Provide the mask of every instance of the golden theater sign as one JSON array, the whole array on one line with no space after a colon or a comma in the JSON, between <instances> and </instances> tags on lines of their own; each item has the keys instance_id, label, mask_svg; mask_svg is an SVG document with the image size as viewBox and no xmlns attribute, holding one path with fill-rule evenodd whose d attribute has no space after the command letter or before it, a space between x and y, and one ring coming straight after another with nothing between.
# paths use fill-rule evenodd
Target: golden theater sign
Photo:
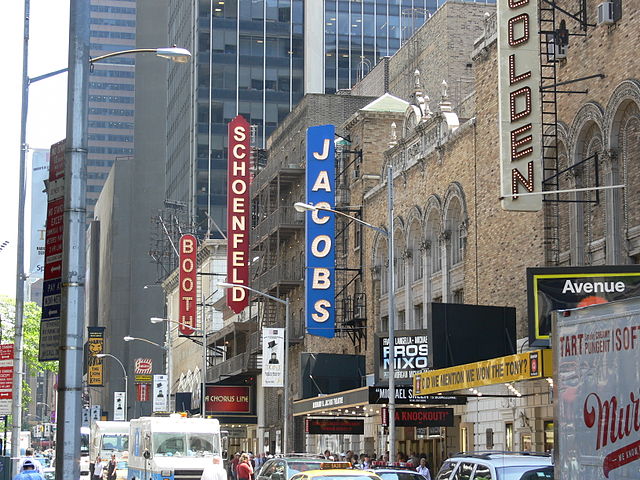
<instances>
[{"instance_id":1,"label":"golden theater sign","mask_svg":"<svg viewBox=\"0 0 640 480\"><path fill-rule=\"evenodd\" d=\"M542 195L517 196L521 193L533 193L542 191L542 136L540 86L540 49L537 35L538 23L537 0L498 0L497 5L498 39L499 128L500 138L501 180L501 194L502 208L507 210L530 211L540 210L542 206Z\"/></svg>"}]
</instances>

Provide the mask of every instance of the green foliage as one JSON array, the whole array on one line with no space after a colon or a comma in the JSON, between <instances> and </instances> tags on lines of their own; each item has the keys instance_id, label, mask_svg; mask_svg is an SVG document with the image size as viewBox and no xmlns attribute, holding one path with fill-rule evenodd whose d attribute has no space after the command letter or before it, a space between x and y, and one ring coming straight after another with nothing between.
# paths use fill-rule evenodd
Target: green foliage
<instances>
[{"instance_id":1,"label":"green foliage","mask_svg":"<svg viewBox=\"0 0 640 480\"><path fill-rule=\"evenodd\" d=\"M34 302L24 302L23 329L23 349L24 361L30 372L58 371L58 362L42 362L38 361L39 339L41 312L41 308ZM0 296L0 316L2 319L2 335L3 343L10 343L14 341L15 333L15 299L4 296Z\"/></svg>"}]
</instances>

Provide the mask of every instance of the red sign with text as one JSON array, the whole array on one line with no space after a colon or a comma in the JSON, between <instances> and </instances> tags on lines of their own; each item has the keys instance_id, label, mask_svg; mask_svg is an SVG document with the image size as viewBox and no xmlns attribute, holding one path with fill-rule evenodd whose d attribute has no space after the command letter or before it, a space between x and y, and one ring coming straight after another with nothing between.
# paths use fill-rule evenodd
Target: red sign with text
<instances>
[{"instance_id":1,"label":"red sign with text","mask_svg":"<svg viewBox=\"0 0 640 480\"><path fill-rule=\"evenodd\" d=\"M150 389L151 385L150 384L142 383L137 383L136 385L137 399L138 402L145 402L150 400Z\"/></svg>"},{"instance_id":2,"label":"red sign with text","mask_svg":"<svg viewBox=\"0 0 640 480\"><path fill-rule=\"evenodd\" d=\"M192 335L196 329L197 313L196 307L197 277L196 261L197 251L197 240L192 234L182 235L179 244L179 254L180 258L179 273L179 332L183 335Z\"/></svg>"},{"instance_id":3,"label":"red sign with text","mask_svg":"<svg viewBox=\"0 0 640 480\"><path fill-rule=\"evenodd\" d=\"M250 387L242 386L206 386L205 407L207 414L228 413L251 413L250 392Z\"/></svg>"},{"instance_id":4,"label":"red sign with text","mask_svg":"<svg viewBox=\"0 0 640 480\"><path fill-rule=\"evenodd\" d=\"M239 114L228 125L228 176L227 195L228 200L227 211L227 233L228 237L227 256L227 279L229 283L248 286L249 272L249 243L250 213L249 190L251 180L250 165L251 161L250 140L250 124ZM232 287L227 290L227 304L232 311L239 314L248 304L248 291L241 287Z\"/></svg>"}]
</instances>

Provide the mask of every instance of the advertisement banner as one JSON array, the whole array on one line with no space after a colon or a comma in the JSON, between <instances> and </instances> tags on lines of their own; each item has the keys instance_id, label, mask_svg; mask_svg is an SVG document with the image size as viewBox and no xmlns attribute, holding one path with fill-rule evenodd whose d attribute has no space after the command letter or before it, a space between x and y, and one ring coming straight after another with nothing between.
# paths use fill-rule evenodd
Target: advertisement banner
<instances>
[{"instance_id":1,"label":"advertisement banner","mask_svg":"<svg viewBox=\"0 0 640 480\"><path fill-rule=\"evenodd\" d=\"M13 376L14 371L14 367L13 363L14 359L14 344L2 344L0 347L0 415L10 415L13 402Z\"/></svg>"},{"instance_id":2,"label":"advertisement banner","mask_svg":"<svg viewBox=\"0 0 640 480\"><path fill-rule=\"evenodd\" d=\"M195 330L197 321L197 301L196 297L197 287L197 240L193 235L188 234L181 237L179 243L179 255L180 259L179 270L179 325L178 327L180 334L188 336L193 334Z\"/></svg>"},{"instance_id":3,"label":"advertisement banner","mask_svg":"<svg viewBox=\"0 0 640 480\"><path fill-rule=\"evenodd\" d=\"M153 363L151 358L136 358L134 365L134 374L139 375L137 374L144 375L144 374L148 375L152 374Z\"/></svg>"},{"instance_id":4,"label":"advertisement banner","mask_svg":"<svg viewBox=\"0 0 640 480\"><path fill-rule=\"evenodd\" d=\"M605 305L598 305L556 315L553 331L553 344L555 372L554 383L555 452L556 478L563 480L573 479L588 480L624 480L640 478L640 370L637 365L640 354L640 305L637 298Z\"/></svg>"},{"instance_id":5,"label":"advertisement banner","mask_svg":"<svg viewBox=\"0 0 640 480\"><path fill-rule=\"evenodd\" d=\"M228 237L227 254L227 281L233 284L249 286L249 249L250 207L249 191L251 180L250 124L239 114L228 125L228 153L227 190L227 233ZM248 291L240 287L227 288L227 304L234 313L240 313L248 304Z\"/></svg>"},{"instance_id":6,"label":"advertisement banner","mask_svg":"<svg viewBox=\"0 0 640 480\"><path fill-rule=\"evenodd\" d=\"M138 402L145 402L150 400L151 382L147 383L136 383L136 398Z\"/></svg>"},{"instance_id":7,"label":"advertisement banner","mask_svg":"<svg viewBox=\"0 0 640 480\"><path fill-rule=\"evenodd\" d=\"M113 421L126 421L125 406L125 392L114 392L114 408Z\"/></svg>"},{"instance_id":8,"label":"advertisement banner","mask_svg":"<svg viewBox=\"0 0 640 480\"><path fill-rule=\"evenodd\" d=\"M517 194L542 192L543 169L542 162L542 117L540 89L541 76L540 71L540 52L538 30L538 2L531 0L511 0L497 2L498 98L499 110L500 163L501 175L501 204L503 209L518 211L539 211L542 207L542 195L519 195Z\"/></svg>"},{"instance_id":9,"label":"advertisement banner","mask_svg":"<svg viewBox=\"0 0 640 480\"><path fill-rule=\"evenodd\" d=\"M306 433L311 434L325 434L329 435L334 434L349 434L360 435L364 434L364 420L358 419L342 419L338 418L332 419L327 419L307 418L305 421Z\"/></svg>"},{"instance_id":10,"label":"advertisement banner","mask_svg":"<svg viewBox=\"0 0 640 480\"><path fill-rule=\"evenodd\" d=\"M40 332L39 353L38 357L39 361L59 360L61 299L62 258L63 242L64 202L64 190L65 140L52 145L50 152L49 178L47 189L48 197L47 210L42 309Z\"/></svg>"},{"instance_id":11,"label":"advertisement banner","mask_svg":"<svg viewBox=\"0 0 640 480\"><path fill-rule=\"evenodd\" d=\"M395 411L395 427L454 427L454 408L397 408ZM389 415L388 408L384 407L381 409L382 425L388 426L389 422Z\"/></svg>"},{"instance_id":12,"label":"advertisement banner","mask_svg":"<svg viewBox=\"0 0 640 480\"><path fill-rule=\"evenodd\" d=\"M104 353L104 335L105 327L88 327L88 341L87 370L87 384L90 386L103 386L104 380L104 360L95 356L98 354Z\"/></svg>"},{"instance_id":13,"label":"advertisement banner","mask_svg":"<svg viewBox=\"0 0 640 480\"><path fill-rule=\"evenodd\" d=\"M263 328L263 335L262 372L262 387L284 387L284 328Z\"/></svg>"},{"instance_id":14,"label":"advertisement banner","mask_svg":"<svg viewBox=\"0 0 640 480\"><path fill-rule=\"evenodd\" d=\"M250 391L250 387L246 386L231 386L207 385L206 389L205 404L206 414L210 415L234 413L251 413Z\"/></svg>"},{"instance_id":15,"label":"advertisement banner","mask_svg":"<svg viewBox=\"0 0 640 480\"><path fill-rule=\"evenodd\" d=\"M47 195L44 190L45 186L45 182L49 177L50 152L44 149L33 149L31 155L31 175L30 242L29 281L33 282L38 279L43 278L44 272L44 262L46 235Z\"/></svg>"},{"instance_id":16,"label":"advertisement banner","mask_svg":"<svg viewBox=\"0 0 640 480\"><path fill-rule=\"evenodd\" d=\"M168 384L168 379L167 375L153 375L153 412L168 412L168 399L169 395Z\"/></svg>"},{"instance_id":17,"label":"advertisement banner","mask_svg":"<svg viewBox=\"0 0 640 480\"><path fill-rule=\"evenodd\" d=\"M415 395L423 395L471 388L490 385L540 378L550 377L552 373L552 359L550 350L537 350L464 365L420 373L414 376L414 389Z\"/></svg>"},{"instance_id":18,"label":"advertisement banner","mask_svg":"<svg viewBox=\"0 0 640 480\"><path fill-rule=\"evenodd\" d=\"M306 327L309 334L333 339L335 332L335 244L335 218L333 212L317 211L306 211L305 249L306 257L305 290L306 294ZM317 207L335 209L335 147L334 142L335 128L332 124L307 128L306 181L306 202Z\"/></svg>"},{"instance_id":19,"label":"advertisement banner","mask_svg":"<svg viewBox=\"0 0 640 480\"><path fill-rule=\"evenodd\" d=\"M90 408L90 420L91 422L96 421L100 421L102 412L101 405L95 404L97 405L92 405Z\"/></svg>"},{"instance_id":20,"label":"advertisement banner","mask_svg":"<svg viewBox=\"0 0 640 480\"><path fill-rule=\"evenodd\" d=\"M394 359L395 372L394 370L396 380L400 382L411 383L413 376L417 373L425 371L429 368L428 364L429 358L429 349L428 336L424 330L418 330L414 331L397 331L395 338ZM376 379L379 381L388 381L390 349L388 336L381 336L376 343L375 356L376 360Z\"/></svg>"},{"instance_id":21,"label":"advertisement banner","mask_svg":"<svg viewBox=\"0 0 640 480\"><path fill-rule=\"evenodd\" d=\"M640 265L630 265L626 266L568 267L546 268L527 268L527 280L529 331L530 346L543 347L549 346L549 334L551 330L551 312L555 310L563 310L640 296Z\"/></svg>"}]
</instances>

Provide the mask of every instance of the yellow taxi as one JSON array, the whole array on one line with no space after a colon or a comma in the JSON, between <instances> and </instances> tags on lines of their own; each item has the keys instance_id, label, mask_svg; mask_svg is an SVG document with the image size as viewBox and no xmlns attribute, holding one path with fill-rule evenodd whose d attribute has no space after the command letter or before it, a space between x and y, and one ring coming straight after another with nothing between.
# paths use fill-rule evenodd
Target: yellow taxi
<instances>
[{"instance_id":1,"label":"yellow taxi","mask_svg":"<svg viewBox=\"0 0 640 480\"><path fill-rule=\"evenodd\" d=\"M379 476L371 472L352 468L350 462L322 462L319 470L312 470L300 472L293 476L290 480L381 480Z\"/></svg>"}]
</instances>

